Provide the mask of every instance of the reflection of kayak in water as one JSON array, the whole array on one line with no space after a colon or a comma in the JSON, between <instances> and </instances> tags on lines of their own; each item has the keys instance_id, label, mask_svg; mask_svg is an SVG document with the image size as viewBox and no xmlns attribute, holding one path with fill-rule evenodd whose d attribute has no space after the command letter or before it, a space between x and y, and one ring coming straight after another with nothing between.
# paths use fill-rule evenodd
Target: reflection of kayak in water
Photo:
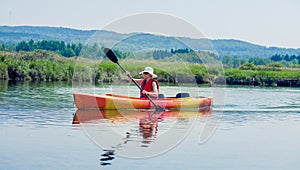
<instances>
[{"instance_id":1,"label":"reflection of kayak in water","mask_svg":"<svg viewBox=\"0 0 300 170\"><path fill-rule=\"evenodd\" d=\"M82 110L78 109L75 114L73 120L73 124L87 123L91 123L103 119L109 120L110 123L119 122L124 122L132 120L151 118L152 119L161 119L175 117L175 118L184 119L193 116L211 115L211 107L206 107L196 111L192 110L190 111L172 110L164 111L157 113L153 111L145 110L103 110L99 109L95 110Z\"/></svg>"},{"instance_id":2,"label":"reflection of kayak in water","mask_svg":"<svg viewBox=\"0 0 300 170\"><path fill-rule=\"evenodd\" d=\"M194 128L201 130L198 125L201 125L201 121L197 121L211 117L211 107L204 108L206 109L185 111L179 110L171 110L159 112L138 109L132 110L108 110L94 109L86 110L78 109L75 114L73 120L73 124L79 124L92 140L95 143L103 149L111 150L118 155L133 158L140 158L151 157L158 154L164 153L175 146L186 137L193 127ZM105 165L110 164L103 160L110 159L110 156L104 156L100 158L101 164ZM104 154L108 155L106 151Z\"/></svg>"},{"instance_id":3,"label":"reflection of kayak in water","mask_svg":"<svg viewBox=\"0 0 300 170\"><path fill-rule=\"evenodd\" d=\"M76 107L79 109L89 108L106 109L145 109L154 108L153 104L147 99L143 99L135 97L118 95L114 94L99 95L89 94L77 93L73 94ZM199 108L203 107L212 106L212 97L189 97L188 93L178 93L177 97L170 97L155 99L154 102L159 106L166 109L172 109L193 108ZM187 94L187 95L182 94Z\"/></svg>"},{"instance_id":4,"label":"reflection of kayak in water","mask_svg":"<svg viewBox=\"0 0 300 170\"><path fill-rule=\"evenodd\" d=\"M85 130L90 132L92 135L96 132L97 136L101 134L106 131L110 132L114 128L117 132L121 129L126 129L132 127L138 128L133 132L127 131L125 136L125 138L123 138L124 144L132 140L132 136L142 136L143 140L143 147L147 147L147 144L151 143L156 137L159 122L164 122L162 126L165 127L164 130L171 128L171 124L174 125L177 121L177 126L180 126L182 122L194 121L196 117L201 117L205 115L211 115L211 107L207 107L200 110L187 111L173 110L164 111L156 113L155 111L145 110L97 110L99 109L84 110L78 109L75 114L73 120L73 124L81 124Z\"/></svg>"}]
</instances>

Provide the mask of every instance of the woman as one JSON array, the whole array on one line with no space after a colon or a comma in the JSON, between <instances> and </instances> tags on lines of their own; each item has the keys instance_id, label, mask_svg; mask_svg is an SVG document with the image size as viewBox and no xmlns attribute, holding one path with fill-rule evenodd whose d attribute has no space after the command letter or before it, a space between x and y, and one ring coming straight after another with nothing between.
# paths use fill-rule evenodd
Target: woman
<instances>
[{"instance_id":1,"label":"woman","mask_svg":"<svg viewBox=\"0 0 300 170\"><path fill-rule=\"evenodd\" d=\"M139 74L143 74L144 78L142 79L134 79L137 83L141 85L140 98L147 98L146 94L147 96L154 98L158 98L159 90L159 85L157 79L156 81L157 75L154 74L153 68L149 67L146 67L143 72L142 70ZM128 71L127 75L131 74Z\"/></svg>"}]
</instances>

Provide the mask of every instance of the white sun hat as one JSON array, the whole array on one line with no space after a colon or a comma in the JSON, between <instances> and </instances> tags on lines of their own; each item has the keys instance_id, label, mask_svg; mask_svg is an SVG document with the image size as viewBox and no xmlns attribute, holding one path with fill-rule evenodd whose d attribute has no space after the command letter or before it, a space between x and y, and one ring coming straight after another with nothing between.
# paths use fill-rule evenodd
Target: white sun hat
<instances>
[{"instance_id":1,"label":"white sun hat","mask_svg":"<svg viewBox=\"0 0 300 170\"><path fill-rule=\"evenodd\" d=\"M142 74L146 72L150 74L150 76L151 74L153 78L157 78L157 75L153 73L154 71L152 67L145 67L144 71L142 71L138 74Z\"/></svg>"}]
</instances>

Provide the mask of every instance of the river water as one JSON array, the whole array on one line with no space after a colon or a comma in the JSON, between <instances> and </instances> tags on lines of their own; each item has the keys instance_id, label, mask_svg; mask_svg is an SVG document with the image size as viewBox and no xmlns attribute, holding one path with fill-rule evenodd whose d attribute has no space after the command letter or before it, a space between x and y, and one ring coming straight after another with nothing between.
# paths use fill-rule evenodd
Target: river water
<instances>
[{"instance_id":1,"label":"river water","mask_svg":"<svg viewBox=\"0 0 300 170\"><path fill-rule=\"evenodd\" d=\"M216 104L211 110L193 111L171 111L161 114L145 111L78 111L74 105L72 95L74 88L71 84L59 82L45 82L41 83L25 82L14 82L0 81L0 169L211 169L300 169L300 88L228 87L226 88L220 87L226 94L224 107ZM209 87L194 88L194 87L187 88L204 96L212 94ZM111 92L113 88L99 85L93 90L100 93ZM164 85L161 89L168 93L175 93L178 89ZM137 93L135 86L121 88L128 88L130 94Z\"/></svg>"}]
</instances>

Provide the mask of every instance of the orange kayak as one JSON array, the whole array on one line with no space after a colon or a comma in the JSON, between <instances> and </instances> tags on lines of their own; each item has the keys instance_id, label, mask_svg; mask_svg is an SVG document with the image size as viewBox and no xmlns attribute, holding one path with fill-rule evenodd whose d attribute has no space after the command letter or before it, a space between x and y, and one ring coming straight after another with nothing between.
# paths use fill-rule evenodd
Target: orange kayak
<instances>
[{"instance_id":1,"label":"orange kayak","mask_svg":"<svg viewBox=\"0 0 300 170\"><path fill-rule=\"evenodd\" d=\"M78 109L151 109L155 108L151 102L147 99L143 99L135 97L118 95L114 94L99 95L93 94L77 93L73 93L75 104ZM212 97L186 97L182 98L170 97L165 98L153 99L154 103L165 109L195 109L205 107L212 107Z\"/></svg>"}]
</instances>

